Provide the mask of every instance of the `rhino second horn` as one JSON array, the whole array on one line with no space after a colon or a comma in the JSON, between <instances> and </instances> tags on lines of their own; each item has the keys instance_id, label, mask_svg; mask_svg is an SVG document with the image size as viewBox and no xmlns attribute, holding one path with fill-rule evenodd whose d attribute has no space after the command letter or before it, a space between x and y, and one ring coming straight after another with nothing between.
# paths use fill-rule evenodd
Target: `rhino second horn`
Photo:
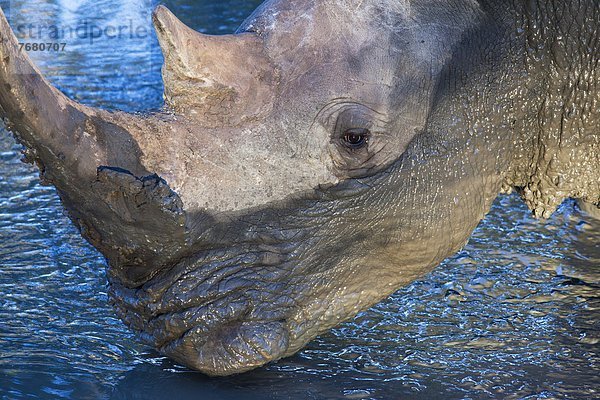
<instances>
[{"instance_id":1,"label":"rhino second horn","mask_svg":"<svg viewBox=\"0 0 600 400\"><path fill-rule=\"evenodd\" d=\"M249 120L259 118L269 112L272 106L276 82L276 70L267 54L263 39L254 33L246 33L223 35L206 35L189 28L164 6L157 6L152 17L164 57L164 63L162 71L165 89L164 94L166 104L176 112L201 121L210 126L219 125L236 125Z\"/></svg>"}]
</instances>

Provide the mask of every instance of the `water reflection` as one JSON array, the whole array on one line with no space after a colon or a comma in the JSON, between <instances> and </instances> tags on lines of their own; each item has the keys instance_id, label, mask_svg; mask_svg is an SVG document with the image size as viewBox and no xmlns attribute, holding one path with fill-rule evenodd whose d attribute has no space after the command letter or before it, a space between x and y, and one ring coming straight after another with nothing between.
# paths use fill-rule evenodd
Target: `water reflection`
<instances>
[{"instance_id":1,"label":"water reflection","mask_svg":"<svg viewBox=\"0 0 600 400\"><path fill-rule=\"evenodd\" d=\"M316 340L296 356L241 376L213 379L183 369L139 344L117 319L107 303L103 258L83 241L63 213L53 188L40 186L33 168L19 161L19 148L4 130L0 130L0 394L2 398L142 399L183 398L279 399L292 398L323 399L404 398L594 398L600 385L599 351L600 291L600 222L583 216L572 201L566 202L548 222L533 221L523 204L514 196L500 197L465 249L428 276L395 294L388 300ZM128 110L149 110L161 107L160 55L154 35L142 40L69 40L67 52L33 54L45 73L69 95L91 105ZM130 1L10 1L13 23L77 24L91 15L104 26L130 20L141 26L148 23L149 1ZM181 1L166 2L186 23L213 33L231 32L259 1Z\"/></svg>"}]
</instances>

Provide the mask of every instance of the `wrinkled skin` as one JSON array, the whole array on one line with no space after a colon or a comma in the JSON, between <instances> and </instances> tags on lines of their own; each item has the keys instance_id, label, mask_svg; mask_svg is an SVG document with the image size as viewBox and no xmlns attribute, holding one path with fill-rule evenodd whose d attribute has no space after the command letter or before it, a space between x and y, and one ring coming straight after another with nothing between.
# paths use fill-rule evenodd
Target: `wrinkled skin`
<instances>
[{"instance_id":1,"label":"wrinkled skin","mask_svg":"<svg viewBox=\"0 0 600 400\"><path fill-rule=\"evenodd\" d=\"M0 115L26 148L27 159L40 165L42 180L55 185L68 212L85 237L107 257L110 297L120 317L148 343L179 362L210 375L236 374L295 353L314 337L367 308L427 272L462 247L499 192L516 188L537 217L547 218L566 196L578 198L592 210L600 203L600 71L600 7L596 0L520 2L516 1L269 0L232 35L214 37L198 34L183 25L163 6L155 10L154 21L165 56L165 113L143 116L107 112L78 105L48 84L18 47L3 14L0 18Z\"/></svg>"}]
</instances>

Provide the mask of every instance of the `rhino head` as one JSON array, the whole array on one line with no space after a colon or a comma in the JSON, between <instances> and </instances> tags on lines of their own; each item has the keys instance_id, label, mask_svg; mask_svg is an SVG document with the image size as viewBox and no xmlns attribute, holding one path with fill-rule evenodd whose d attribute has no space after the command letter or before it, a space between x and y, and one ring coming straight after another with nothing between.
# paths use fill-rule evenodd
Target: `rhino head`
<instances>
[{"instance_id":1,"label":"rhino head","mask_svg":"<svg viewBox=\"0 0 600 400\"><path fill-rule=\"evenodd\" d=\"M570 116L562 112L568 104L553 94L573 79L574 63L584 74L594 51L569 58L570 47L541 46L550 38L532 34L556 23L551 19L533 25L542 12L532 3L515 8L473 1L446 2L373 0L267 0L233 35L211 36L192 31L161 5L154 12L154 22L164 56L165 111L149 115L109 112L77 104L49 84L18 46L4 15L0 13L0 115L26 148L26 158L39 164L42 179L54 185L80 233L107 257L110 297L121 319L148 344L183 364L215 376L242 372L295 353L314 337L385 298L400 287L423 275L463 246L500 191L517 186L536 215L547 217L566 196L600 203L598 108L583 107ZM584 89L572 93L576 102L598 101L598 89ZM571 12L587 16L582 27L598 22L598 5ZM564 142L557 143L555 127L561 126ZM547 57L548 50L562 55L562 60ZM556 68L566 73L552 76Z\"/></svg>"}]
</instances>

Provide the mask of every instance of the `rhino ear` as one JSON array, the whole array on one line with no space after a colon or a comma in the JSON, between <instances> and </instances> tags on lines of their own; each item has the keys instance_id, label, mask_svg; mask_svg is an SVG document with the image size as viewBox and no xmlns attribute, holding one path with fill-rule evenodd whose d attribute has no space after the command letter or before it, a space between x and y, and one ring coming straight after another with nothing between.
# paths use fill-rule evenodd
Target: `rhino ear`
<instances>
[{"instance_id":1,"label":"rhino ear","mask_svg":"<svg viewBox=\"0 0 600 400\"><path fill-rule=\"evenodd\" d=\"M209 125L235 125L247 119L258 117L271 109L275 87L276 71L266 52L263 40L255 33L245 33L217 36L201 34L188 27L178 19L164 6L158 6L152 16L164 57L164 63L162 71L165 89L164 95L166 103L178 113L201 120Z\"/></svg>"}]
</instances>

